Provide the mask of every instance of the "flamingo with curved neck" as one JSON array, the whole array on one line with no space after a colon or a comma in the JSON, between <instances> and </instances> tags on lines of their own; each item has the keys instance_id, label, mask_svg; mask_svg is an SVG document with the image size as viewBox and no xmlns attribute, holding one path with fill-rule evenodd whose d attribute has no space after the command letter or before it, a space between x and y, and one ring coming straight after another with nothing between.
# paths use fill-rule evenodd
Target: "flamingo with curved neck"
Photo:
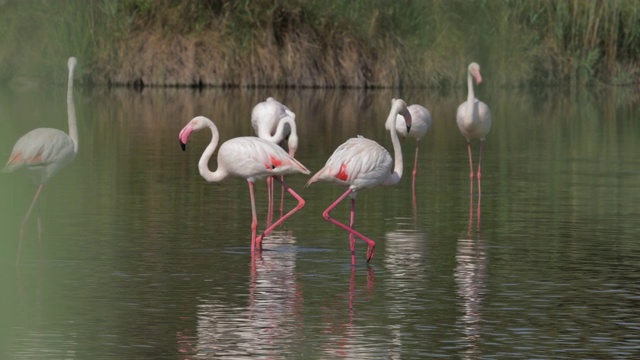
<instances>
[{"instance_id":1,"label":"flamingo with curved neck","mask_svg":"<svg viewBox=\"0 0 640 360\"><path fill-rule=\"evenodd\" d=\"M266 140L255 137L237 137L226 141L218 148L217 167L216 171L211 171L208 164L218 145L219 139L219 132L213 121L203 116L196 116L180 131L179 138L182 149L186 151L186 145L190 135L194 132L208 128L211 132L211 140L203 152L198 163L199 174L208 182L219 182L231 175L244 178L248 181L252 213L252 221L251 226L252 234L251 251L253 255L256 247L261 250L263 238L292 215L305 206L305 201L278 176L296 173L310 174L309 170L280 147ZM286 214L273 224L268 227L257 237L257 219L254 192L254 181L273 176L298 202L297 206Z\"/></svg>"},{"instance_id":2,"label":"flamingo with curved neck","mask_svg":"<svg viewBox=\"0 0 640 360\"><path fill-rule=\"evenodd\" d=\"M403 164L402 151L396 128L396 118L399 113L404 117L407 131L410 131L412 119L405 102L400 99L393 99L391 109L384 127L389 130L393 146L394 155L393 159L387 150L376 142L363 137L351 138L337 148L323 167L307 182L307 186L317 181L325 181L339 185L345 185L349 188L323 212L323 219L349 232L350 244L352 259L352 264L355 264L355 237L360 238L368 244L366 259L368 263L374 256L375 242L354 229L355 209L355 198L359 190L373 187L379 185L393 185L399 182L403 173ZM333 209L349 195L351 196L350 226L331 218L330 214Z\"/></svg>"}]
</instances>

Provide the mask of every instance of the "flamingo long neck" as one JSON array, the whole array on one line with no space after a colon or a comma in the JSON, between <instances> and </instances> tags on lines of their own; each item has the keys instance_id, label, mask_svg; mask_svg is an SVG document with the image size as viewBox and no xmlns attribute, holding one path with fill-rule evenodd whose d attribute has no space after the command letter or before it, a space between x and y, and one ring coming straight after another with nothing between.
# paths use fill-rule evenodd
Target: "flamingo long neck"
<instances>
[{"instance_id":1,"label":"flamingo long neck","mask_svg":"<svg viewBox=\"0 0 640 360\"><path fill-rule=\"evenodd\" d=\"M69 67L68 83L67 100L68 126L69 124L69 135L72 140L74 144L74 152L78 153L77 152L79 143L75 109L73 94L73 77L74 67L73 65Z\"/></svg>"},{"instance_id":2,"label":"flamingo long neck","mask_svg":"<svg viewBox=\"0 0 640 360\"><path fill-rule=\"evenodd\" d=\"M399 111L392 109L387 120L387 128L390 129L390 133L393 146L394 156L394 169L392 174L390 174L384 184L387 185L392 185L397 184L400 180L402 176L403 172L403 163L402 150L399 138L395 129L395 121Z\"/></svg>"},{"instance_id":3,"label":"flamingo long neck","mask_svg":"<svg viewBox=\"0 0 640 360\"><path fill-rule=\"evenodd\" d=\"M467 79L468 93L467 100L465 105L466 107L466 111L464 121L465 125L470 125L473 121L473 109L475 97L473 85L473 81L471 72L469 70L467 74Z\"/></svg>"},{"instance_id":4,"label":"flamingo long neck","mask_svg":"<svg viewBox=\"0 0 640 360\"><path fill-rule=\"evenodd\" d=\"M219 139L219 133L216 126L213 122L209 122L208 126L210 129L212 134L212 138L210 143L205 149L201 156L198 164L198 168L201 176L208 182L218 182L224 179L228 174L228 172L219 166L214 173L210 170L208 165L209 161L218 145Z\"/></svg>"}]
</instances>

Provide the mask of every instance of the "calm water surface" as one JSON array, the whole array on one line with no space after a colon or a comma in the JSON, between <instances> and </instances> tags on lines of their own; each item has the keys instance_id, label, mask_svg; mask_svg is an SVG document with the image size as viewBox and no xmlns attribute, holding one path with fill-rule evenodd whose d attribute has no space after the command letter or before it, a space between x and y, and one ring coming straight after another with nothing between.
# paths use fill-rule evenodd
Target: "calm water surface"
<instances>
[{"instance_id":1,"label":"calm water surface","mask_svg":"<svg viewBox=\"0 0 640 360\"><path fill-rule=\"evenodd\" d=\"M546 90L523 93L480 88L478 96L492 108L494 124L485 147L480 219L477 215L477 193L470 197L466 144L455 124L455 110L465 93L328 91L152 90L77 90L76 99L80 138L79 156L50 181L26 227L20 266L15 266L20 224L36 188L20 174L0 175L0 278L2 282L0 359L205 359L222 357L319 358L635 358L640 352L640 95L630 90L575 93ZM299 159L314 172L340 143L359 133L392 148L383 124L394 96L429 107L435 124L421 143L415 207L412 203L411 174L415 141L404 141L405 178L395 187L362 191L357 198L356 228L377 241L375 258L368 267L364 259L366 245L357 242L357 266L351 267L347 233L322 220L321 213L344 190L322 182L305 188L306 176L289 176L287 182L307 200L307 206L265 241L265 251L251 258L249 189L243 179L232 178L221 184L207 184L198 174L196 162L210 138L206 132L193 135L186 153L180 150L176 134L194 115L205 115L215 120L224 139L253 133L249 123L252 106L272 95L296 112L300 136ZM43 88L22 92L0 88L0 156L6 160L16 139L34 127L66 128L65 88ZM256 185L261 229L266 217L266 185ZM348 222L348 201L333 212L336 218ZM292 198L286 198L285 207L295 206Z\"/></svg>"}]
</instances>

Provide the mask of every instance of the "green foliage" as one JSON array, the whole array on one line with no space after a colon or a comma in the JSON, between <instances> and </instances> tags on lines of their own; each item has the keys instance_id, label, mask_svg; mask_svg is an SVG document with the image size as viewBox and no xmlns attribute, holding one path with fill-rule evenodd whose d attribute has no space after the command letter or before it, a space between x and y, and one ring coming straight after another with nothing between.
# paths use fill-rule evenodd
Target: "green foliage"
<instances>
[{"instance_id":1,"label":"green foliage","mask_svg":"<svg viewBox=\"0 0 640 360\"><path fill-rule=\"evenodd\" d=\"M640 77L640 0L583 1L579 0L496 0L489 1L445 0L418 1L406 0L207 0L192 1L171 0L61 0L57 1L9 1L0 5L0 81L7 81L22 74L37 78L65 80L59 64L72 54L81 59L81 76L105 82L139 54L131 53L130 38L157 36L171 42L177 38L202 39L207 45L215 38L216 49L224 63L215 69L226 73L224 83L244 75L243 83L289 86L299 83L327 86L425 86L447 88L464 81L466 65L471 61L479 61L488 82L508 86L573 83L578 84L599 81L621 84L638 83Z\"/></svg>"}]
</instances>

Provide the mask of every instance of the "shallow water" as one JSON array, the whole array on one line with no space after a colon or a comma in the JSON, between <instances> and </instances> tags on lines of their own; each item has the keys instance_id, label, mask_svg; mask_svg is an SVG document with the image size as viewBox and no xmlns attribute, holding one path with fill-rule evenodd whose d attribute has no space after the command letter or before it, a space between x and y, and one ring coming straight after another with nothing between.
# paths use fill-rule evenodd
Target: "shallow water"
<instances>
[{"instance_id":1,"label":"shallow water","mask_svg":"<svg viewBox=\"0 0 640 360\"><path fill-rule=\"evenodd\" d=\"M51 180L26 225L19 267L15 266L20 225L36 187L18 173L0 175L0 217L2 284L0 359L166 358L194 359L259 356L274 358L413 358L417 357L496 358L627 358L640 355L640 219L640 126L638 122L638 94L628 90L570 93L548 90L524 93L479 88L477 95L492 108L494 123L483 154L482 200L478 219L477 191L471 199L466 144L455 124L455 109L465 94L431 94L428 90L399 93L392 91L242 90L77 90L76 99L80 138L79 156ZM208 134L194 134L186 153L180 150L176 134L194 115L206 115L217 123L223 139L252 134L249 117L254 104L272 95L296 111L300 142L297 158L315 172L339 144L358 133L392 148L383 124L393 96L429 107L435 123L421 143L414 207L412 203L411 174L415 141L404 141L405 173L399 186L361 191L356 200L356 228L377 242L375 258L367 267L363 241L356 244L357 265L352 268L346 232L322 220L321 212L344 190L321 182L305 188L306 176L288 176L286 181L307 200L307 206L264 241L265 251L251 258L249 190L244 180L232 178L220 184L208 184L197 174L197 159L210 139ZM0 156L7 158L15 141L32 128L44 126L66 129L65 88L41 88L22 93L0 89ZM256 185L260 229L266 217L266 184ZM348 223L348 201L333 212L334 217ZM286 209L296 204L286 196Z\"/></svg>"}]
</instances>

